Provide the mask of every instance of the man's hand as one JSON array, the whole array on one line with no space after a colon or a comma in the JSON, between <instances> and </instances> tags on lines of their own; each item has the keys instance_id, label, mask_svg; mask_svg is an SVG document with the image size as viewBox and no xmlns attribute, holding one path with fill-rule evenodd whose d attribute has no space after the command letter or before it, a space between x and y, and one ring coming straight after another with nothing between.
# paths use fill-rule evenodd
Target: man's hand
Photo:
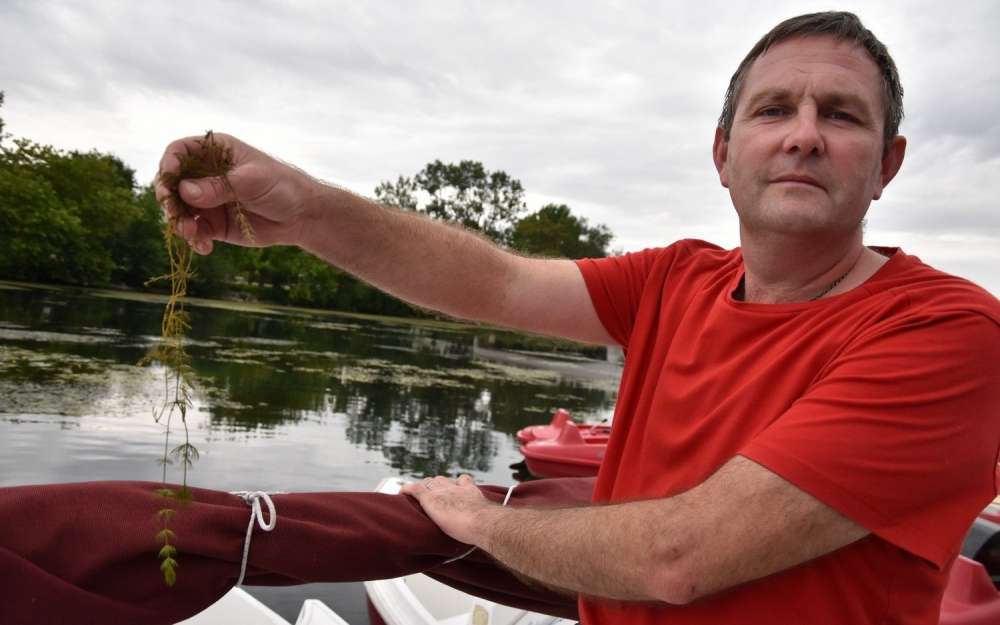
<instances>
[{"instance_id":1,"label":"man's hand","mask_svg":"<svg viewBox=\"0 0 1000 625\"><path fill-rule=\"evenodd\" d=\"M177 230L199 254L210 254L215 240L244 245L266 246L280 244L294 245L299 243L306 221L307 199L316 198L324 186L303 172L277 160L229 135L214 133L215 141L232 151L234 167L227 177L230 187L226 186L221 177L182 180L178 190L183 201L198 210L194 215L181 215L181 209L171 200L170 193L159 174L155 186L156 198L169 217L178 216ZM202 137L189 137L172 142L166 149L160 162L159 173L177 172L179 167L178 154L198 150ZM252 242L245 239L237 222L233 202L238 200L255 236Z\"/></svg>"},{"instance_id":2,"label":"man's hand","mask_svg":"<svg viewBox=\"0 0 1000 625\"><path fill-rule=\"evenodd\" d=\"M440 476L404 485L400 492L416 498L428 516L450 537L460 542L484 548L491 512L500 509L498 505L491 502L484 497L470 475L461 475L456 481Z\"/></svg>"}]
</instances>

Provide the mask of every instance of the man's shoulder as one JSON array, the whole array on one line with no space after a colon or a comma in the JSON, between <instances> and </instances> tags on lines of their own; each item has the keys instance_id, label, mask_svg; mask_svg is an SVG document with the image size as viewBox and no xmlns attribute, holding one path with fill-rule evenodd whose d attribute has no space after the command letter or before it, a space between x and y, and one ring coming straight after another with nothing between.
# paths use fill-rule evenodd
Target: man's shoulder
<instances>
[{"instance_id":1,"label":"man's shoulder","mask_svg":"<svg viewBox=\"0 0 1000 625\"><path fill-rule=\"evenodd\" d=\"M742 257L740 248L726 249L716 244L701 239L681 239L663 247L648 248L634 254L643 256L651 263L668 264L678 269L691 269L702 270L742 265Z\"/></svg>"},{"instance_id":2,"label":"man's shoulder","mask_svg":"<svg viewBox=\"0 0 1000 625\"><path fill-rule=\"evenodd\" d=\"M643 276L647 279L665 278L669 275L675 278L679 273L700 272L742 265L742 258L739 248L728 250L707 241L696 239L682 239L666 245L657 247L649 247L615 256L595 259L584 259L576 261L585 270L591 267L597 267L612 271L622 271Z\"/></svg>"},{"instance_id":3,"label":"man's shoulder","mask_svg":"<svg viewBox=\"0 0 1000 625\"><path fill-rule=\"evenodd\" d=\"M924 263L919 257L907 254L902 249L894 249L893 255L884 272L879 272L867 287L871 290L903 295L913 310L939 313L952 312L964 312L980 314L1000 325L1000 301L982 287L967 279L946 272Z\"/></svg>"},{"instance_id":4,"label":"man's shoulder","mask_svg":"<svg viewBox=\"0 0 1000 625\"><path fill-rule=\"evenodd\" d=\"M699 256L704 258L725 259L740 255L740 248L726 249L716 244L700 239L680 239L669 246L676 248L678 252L692 256Z\"/></svg>"},{"instance_id":5,"label":"man's shoulder","mask_svg":"<svg viewBox=\"0 0 1000 625\"><path fill-rule=\"evenodd\" d=\"M689 238L679 240L659 246L648 247L632 252L628 252L623 256L652 256L650 257L704 255L708 257L723 257L734 254L739 254L739 248L728 250L718 245L705 240Z\"/></svg>"}]
</instances>

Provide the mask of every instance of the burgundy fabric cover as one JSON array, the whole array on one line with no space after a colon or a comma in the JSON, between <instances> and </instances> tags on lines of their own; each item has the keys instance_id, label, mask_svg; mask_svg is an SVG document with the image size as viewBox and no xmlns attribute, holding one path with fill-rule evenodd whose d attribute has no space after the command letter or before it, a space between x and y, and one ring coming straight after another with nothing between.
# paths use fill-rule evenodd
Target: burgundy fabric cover
<instances>
[{"instance_id":1,"label":"burgundy fabric cover","mask_svg":"<svg viewBox=\"0 0 1000 625\"><path fill-rule=\"evenodd\" d=\"M159 571L156 512L165 500L152 492L161 485L148 482L92 482L0 488L0 624L116 625L121 624L166 625L188 618L214 603L233 586L238 578L250 508L242 499L228 493L194 488L194 502L179 509L170 526L176 533L178 576L175 586L167 588ZM273 585L371 580L424 572L449 585L499 603L576 619L576 599L521 582L478 550L453 564L442 564L468 548L444 535L409 496L328 492L272 495L277 511L277 526L269 533L255 526L244 585ZM508 506L559 506L589 502L595 481L591 478L544 480L519 484ZM484 485L483 493L499 502L508 489Z\"/></svg>"}]
</instances>

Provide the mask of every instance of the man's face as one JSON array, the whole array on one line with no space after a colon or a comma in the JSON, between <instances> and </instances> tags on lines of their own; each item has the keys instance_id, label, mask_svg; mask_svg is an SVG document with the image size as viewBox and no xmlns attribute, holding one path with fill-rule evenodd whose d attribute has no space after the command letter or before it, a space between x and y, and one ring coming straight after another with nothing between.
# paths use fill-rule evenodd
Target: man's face
<instances>
[{"instance_id":1,"label":"man's face","mask_svg":"<svg viewBox=\"0 0 1000 625\"><path fill-rule=\"evenodd\" d=\"M854 44L823 36L791 39L776 45L754 62L746 76L738 100L729 141L717 130L714 153L722 184L728 188L744 230L759 233L839 235L857 231L872 199L877 199L902 162L906 142L900 136L883 155L884 112L880 72L865 50Z\"/></svg>"}]
</instances>

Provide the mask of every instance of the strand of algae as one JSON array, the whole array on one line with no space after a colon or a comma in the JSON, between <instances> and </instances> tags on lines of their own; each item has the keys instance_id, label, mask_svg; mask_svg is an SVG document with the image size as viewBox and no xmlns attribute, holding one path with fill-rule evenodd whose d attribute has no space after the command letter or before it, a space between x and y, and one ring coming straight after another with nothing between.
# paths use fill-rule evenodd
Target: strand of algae
<instances>
[{"instance_id":1,"label":"strand of algae","mask_svg":"<svg viewBox=\"0 0 1000 625\"><path fill-rule=\"evenodd\" d=\"M179 508L192 500L192 494L187 485L187 473L199 456L199 452L191 442L187 421L188 410L193 407L192 394L193 371L184 345L186 333L190 330L190 319L184 305L189 280L195 276L192 268L194 255L189 245L177 232L178 215L172 215L164 226L164 238L169 260L169 273L148 280L146 285L167 279L171 286L161 325L161 339L140 364L158 362L164 366L165 401L153 411L154 421L165 426L163 455L160 460L163 467L162 486L154 491L166 501L156 515L162 526L155 537L159 547L158 557L165 584L172 587L176 582L179 564L177 560L176 535L169 526ZM232 150L217 142L212 131L208 131L195 148L185 147L185 152L176 154L179 164L177 172L162 172L159 179L170 192L169 200L182 216L193 217L199 211L183 201L178 191L180 180L210 177L220 177L229 198L237 198L228 177L234 166ZM235 219L246 240L253 241L253 233L239 200L235 199L225 207L235 212ZM182 482L179 490L167 486L167 466L172 463L171 458L179 461L182 468ZM171 425L175 416L179 416L183 428L184 442L170 450Z\"/></svg>"}]
</instances>

